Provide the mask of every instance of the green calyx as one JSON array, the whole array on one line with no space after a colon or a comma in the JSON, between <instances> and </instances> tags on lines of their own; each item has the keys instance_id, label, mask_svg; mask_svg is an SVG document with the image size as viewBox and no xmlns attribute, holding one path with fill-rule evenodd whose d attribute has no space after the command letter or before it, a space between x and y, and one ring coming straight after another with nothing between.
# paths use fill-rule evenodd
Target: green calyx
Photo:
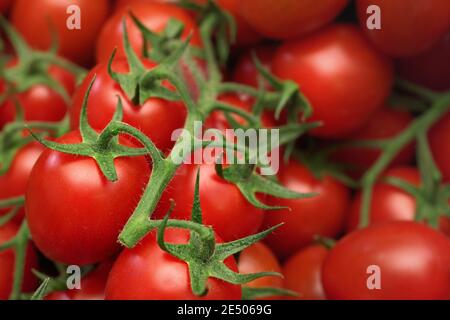
<instances>
[{"instance_id":1,"label":"green calyx","mask_svg":"<svg viewBox=\"0 0 450 320\"><path fill-rule=\"evenodd\" d=\"M198 296L203 296L207 294L207 282L210 277L216 278L233 284L240 285L265 276L282 276L277 272L265 272L250 274L240 274L232 270L224 264L224 260L241 251L251 245L261 240L269 234L279 226L277 226L257 234L238 240L226 243L216 243L214 232L211 228L202 224L202 215L199 196L199 172L198 172L196 181L191 221L169 220L170 211L163 220L151 220L150 229L158 228L158 243L161 249L186 262L189 268L190 279L192 292ZM171 244L164 241L164 233L167 227L185 228L191 231L190 240L188 244Z\"/></svg>"}]
</instances>

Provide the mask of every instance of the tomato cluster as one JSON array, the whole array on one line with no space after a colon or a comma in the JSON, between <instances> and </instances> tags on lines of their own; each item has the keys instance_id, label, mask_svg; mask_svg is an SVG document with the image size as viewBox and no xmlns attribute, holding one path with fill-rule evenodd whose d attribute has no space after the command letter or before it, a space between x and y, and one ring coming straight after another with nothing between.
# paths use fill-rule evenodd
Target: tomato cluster
<instances>
[{"instance_id":1,"label":"tomato cluster","mask_svg":"<svg viewBox=\"0 0 450 320\"><path fill-rule=\"evenodd\" d=\"M311 299L450 299L450 22L449 0L321 0L192 0L188 1L138 0L82 0L0 1L0 208L0 299L82 300L87 299ZM230 130L250 130L260 142L263 132L276 132L280 142L263 151L265 158L271 158L271 175L263 163L254 160ZM81 289L69 289L66 264L80 267ZM216 141L197 135L199 129L214 132ZM213 163L200 156L210 152Z\"/></svg>"}]
</instances>

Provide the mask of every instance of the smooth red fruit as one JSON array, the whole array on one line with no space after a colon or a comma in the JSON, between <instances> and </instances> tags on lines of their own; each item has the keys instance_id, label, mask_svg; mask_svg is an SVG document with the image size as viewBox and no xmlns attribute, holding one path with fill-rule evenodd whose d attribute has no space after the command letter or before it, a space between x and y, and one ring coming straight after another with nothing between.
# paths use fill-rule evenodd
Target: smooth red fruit
<instances>
[{"instance_id":1,"label":"smooth red fruit","mask_svg":"<svg viewBox=\"0 0 450 320\"><path fill-rule=\"evenodd\" d=\"M266 212L263 229L283 223L285 223L264 240L274 252L281 258L286 258L313 242L315 235L330 237L336 237L342 229L344 224L350 199L350 192L344 185L331 176L325 175L321 178L316 178L310 170L293 160L286 165L280 167L279 177L280 183L289 189L302 193L317 193L313 197L302 199L289 199L269 198L268 203L275 206L284 206L290 208Z\"/></svg>"},{"instance_id":2,"label":"smooth red fruit","mask_svg":"<svg viewBox=\"0 0 450 320\"><path fill-rule=\"evenodd\" d=\"M241 287L210 277L207 284L208 293L204 296L198 297L193 294L191 289L189 271L187 263L162 250L157 243L155 232L151 232L137 245L133 249L124 249L115 262L108 278L106 289L106 300L236 300L241 298ZM165 241L176 244L186 244L189 240L189 231L180 229L168 229L165 233ZM236 262L232 256L225 260L225 264L234 271L237 272Z\"/></svg>"},{"instance_id":3,"label":"smooth red fruit","mask_svg":"<svg viewBox=\"0 0 450 320\"><path fill-rule=\"evenodd\" d=\"M100 130L104 128L111 120L116 110L119 96L123 105L123 121L139 129L151 139L157 147L164 151L170 148L174 143L171 139L173 131L183 127L186 115L186 111L184 105L180 102L172 102L157 98L150 98L142 105L135 105L121 88L119 84L112 79L108 72L108 68L106 63L99 63L88 75L75 93L72 107L70 111L71 123L71 128L75 130L79 125L79 116L87 90L94 76L96 77L89 96L89 100L88 119L91 126ZM116 72L121 73L125 73L129 72L129 67L127 61L123 59L118 59L114 61L112 68ZM145 66L150 69L154 67L154 63L145 61Z\"/></svg>"},{"instance_id":4,"label":"smooth red fruit","mask_svg":"<svg viewBox=\"0 0 450 320\"><path fill-rule=\"evenodd\" d=\"M175 200L175 206L171 214L171 218L189 220L190 219L195 187L197 172L200 168L200 183L199 192L204 224L212 226L217 234L225 241L233 241L254 234L259 230L264 218L264 211L255 207L247 201L235 185L221 178L216 172L214 164L209 164L205 163L200 165L188 164L183 164L177 171L167 189L163 192L155 217L162 218L168 211L171 199Z\"/></svg>"},{"instance_id":5,"label":"smooth red fruit","mask_svg":"<svg viewBox=\"0 0 450 320\"><path fill-rule=\"evenodd\" d=\"M449 32L428 50L416 56L397 60L397 68L400 75L406 79L413 82L427 87L433 90L442 91L450 90L450 63L448 63L450 55L450 32Z\"/></svg>"},{"instance_id":6,"label":"smooth red fruit","mask_svg":"<svg viewBox=\"0 0 450 320\"><path fill-rule=\"evenodd\" d=\"M348 137L346 141L374 141L379 140L392 139L409 127L413 120L412 115L408 112L385 107L376 111L370 118L364 127L363 127ZM374 164L382 152L379 149L351 147L345 147L337 150L331 157L335 160L351 166L349 173L363 173ZM400 151L390 164L391 166L409 164L413 160L415 151L412 142Z\"/></svg>"},{"instance_id":7,"label":"smooth red fruit","mask_svg":"<svg viewBox=\"0 0 450 320\"><path fill-rule=\"evenodd\" d=\"M429 133L429 142L433 157L437 165L443 176L444 182L450 182L450 149L448 146L448 142L450 138L450 113L447 113L438 123L433 126Z\"/></svg>"},{"instance_id":8,"label":"smooth red fruit","mask_svg":"<svg viewBox=\"0 0 450 320\"><path fill-rule=\"evenodd\" d=\"M116 3L115 9L118 10L124 9L124 8L133 6L137 4L145 4L153 2L159 2L163 3L165 2L169 3L174 1L170 0L117 0Z\"/></svg>"},{"instance_id":9,"label":"smooth red fruit","mask_svg":"<svg viewBox=\"0 0 450 320\"><path fill-rule=\"evenodd\" d=\"M326 294L329 299L397 299L414 300L418 299L445 300L450 299L450 240L438 232L422 224L411 222L398 221L371 226L350 234L338 242L329 253L324 263L322 271L322 279ZM371 285L376 285L374 279L378 274L380 278L380 289L373 289ZM378 267L379 274L375 271Z\"/></svg>"},{"instance_id":10,"label":"smooth red fruit","mask_svg":"<svg viewBox=\"0 0 450 320\"><path fill-rule=\"evenodd\" d=\"M31 171L35 163L41 154L46 149L36 141L25 146L18 151L14 158L8 171L4 175L0 175L0 200L21 196L25 194L28 180ZM23 219L25 213L22 207L17 214L14 221L19 222ZM0 216L5 214L10 210L6 209L0 209Z\"/></svg>"},{"instance_id":11,"label":"smooth red fruit","mask_svg":"<svg viewBox=\"0 0 450 320\"><path fill-rule=\"evenodd\" d=\"M321 279L321 274L323 263L328 253L328 249L327 249L321 245L312 245L300 251L289 258L283 266L282 273L284 276L285 288L295 292L299 295L291 299L306 300L325 300L326 298Z\"/></svg>"},{"instance_id":12,"label":"smooth red fruit","mask_svg":"<svg viewBox=\"0 0 450 320\"><path fill-rule=\"evenodd\" d=\"M10 8L13 1L11 0L0 0L0 13L5 14L9 11L9 7Z\"/></svg>"},{"instance_id":13,"label":"smooth red fruit","mask_svg":"<svg viewBox=\"0 0 450 320\"><path fill-rule=\"evenodd\" d=\"M446 0L417 0L413 1L405 0L356 0L357 10L362 30L366 33L367 37L381 50L387 54L394 57L403 57L416 55L428 49L450 29L450 2ZM366 13L367 9L370 5L375 5L379 7L381 18L381 29L369 29L367 26L367 20L370 15Z\"/></svg>"},{"instance_id":14,"label":"smooth red fruit","mask_svg":"<svg viewBox=\"0 0 450 320\"><path fill-rule=\"evenodd\" d=\"M238 265L239 273L246 274L271 271L281 273L281 267L279 262L275 255L266 245L261 242L258 242L247 248L242 251L239 256ZM246 287L257 288L271 287L272 288L283 288L283 278L274 276L268 276L257 279L245 284Z\"/></svg>"},{"instance_id":15,"label":"smooth red fruit","mask_svg":"<svg viewBox=\"0 0 450 320\"><path fill-rule=\"evenodd\" d=\"M119 10L112 16L107 21L103 26L98 39L96 56L98 62L107 62L110 58L114 48L117 48L116 57L125 57L123 43L123 20L126 19L126 26L131 46L135 52L140 53L142 52L143 41L141 32L128 15L128 10ZM184 28L182 38L185 39L192 33L191 43L194 45L200 45L200 39L199 32L194 20L182 9L174 5L154 2L147 3L131 3L127 9L131 10L142 23L149 29L154 32L162 32L170 19L176 19L184 24Z\"/></svg>"},{"instance_id":16,"label":"smooth red fruit","mask_svg":"<svg viewBox=\"0 0 450 320\"><path fill-rule=\"evenodd\" d=\"M4 251L0 251L0 300L6 300L11 293L13 282L15 263L15 253L13 249L8 249ZM31 243L27 246L26 253L24 275L22 287L22 292L30 292L37 288L37 278L32 274L32 269L38 269L38 260L35 251ZM17 234L19 227L14 222L10 222L0 227L0 245L12 239Z\"/></svg>"},{"instance_id":17,"label":"smooth red fruit","mask_svg":"<svg viewBox=\"0 0 450 320\"><path fill-rule=\"evenodd\" d=\"M319 1L311 0L279 0L275 1L269 0L246 0L239 2L239 6L240 12L246 21L258 32L267 37L277 39L283 39L296 37L313 31L325 25L330 22L341 12L348 2L347 0L323 0Z\"/></svg>"},{"instance_id":18,"label":"smooth red fruit","mask_svg":"<svg viewBox=\"0 0 450 320\"><path fill-rule=\"evenodd\" d=\"M32 170L27 187L26 198L26 216L32 237L38 248L49 258L62 263L84 265L106 260L121 248L117 242L118 234L136 206L149 177L150 172L149 165L144 157L118 157L114 162L118 177L118 181L112 182L108 181L99 168L94 159L87 157L70 155L48 149L44 151ZM55 140L60 143L79 143L81 139L79 132L75 131Z\"/></svg>"},{"instance_id":19,"label":"smooth red fruit","mask_svg":"<svg viewBox=\"0 0 450 320\"><path fill-rule=\"evenodd\" d=\"M52 32L55 31L57 36L59 52L61 55L75 62L86 66L92 62L93 58L96 40L99 32L109 12L110 7L108 0L98 0L94 1L86 0L44 0L38 1L20 0L16 0L13 5L11 19L13 24L24 37L31 46L40 49L45 50L50 48L52 41ZM78 29L72 29L67 26L75 21L77 14L80 24ZM77 6L79 11L73 11L68 12L69 7L76 8L70 6Z\"/></svg>"},{"instance_id":20,"label":"smooth red fruit","mask_svg":"<svg viewBox=\"0 0 450 320\"><path fill-rule=\"evenodd\" d=\"M283 79L291 79L297 83L312 105L314 112L309 121L321 121L324 126L311 130L310 135L328 138L342 138L363 126L377 109L381 108L390 93L393 81L391 62L375 51L356 27L349 25L335 25L305 38L286 42L278 49L273 61L272 68L275 75Z\"/></svg>"}]
</instances>

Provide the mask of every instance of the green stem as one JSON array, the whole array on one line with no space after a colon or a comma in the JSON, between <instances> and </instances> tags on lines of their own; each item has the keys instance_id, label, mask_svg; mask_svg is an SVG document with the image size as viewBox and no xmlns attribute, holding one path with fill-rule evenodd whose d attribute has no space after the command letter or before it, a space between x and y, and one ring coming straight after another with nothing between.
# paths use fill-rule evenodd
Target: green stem
<instances>
[{"instance_id":1,"label":"green stem","mask_svg":"<svg viewBox=\"0 0 450 320\"><path fill-rule=\"evenodd\" d=\"M10 296L10 300L16 300L20 297L23 280L25 265L25 261L28 242L29 235L29 231L25 220L21 226L15 238L15 266L12 290Z\"/></svg>"}]
</instances>

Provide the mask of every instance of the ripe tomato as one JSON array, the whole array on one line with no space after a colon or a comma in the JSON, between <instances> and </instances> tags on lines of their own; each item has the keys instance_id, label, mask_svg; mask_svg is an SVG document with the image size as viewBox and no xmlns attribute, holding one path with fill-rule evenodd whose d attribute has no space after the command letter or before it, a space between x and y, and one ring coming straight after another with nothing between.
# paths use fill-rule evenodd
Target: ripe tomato
<instances>
[{"instance_id":1,"label":"ripe tomato","mask_svg":"<svg viewBox=\"0 0 450 320\"><path fill-rule=\"evenodd\" d=\"M143 4L153 2L163 2L161 3L168 2L166 3L174 2L171 0L117 0L115 6L116 10L120 10L134 5L138 3Z\"/></svg>"},{"instance_id":2,"label":"ripe tomato","mask_svg":"<svg viewBox=\"0 0 450 320\"><path fill-rule=\"evenodd\" d=\"M24 92L17 94L16 97L20 103L24 112L25 120L30 121L45 121L56 122L62 120L66 114L68 107L63 98L55 91L46 85L40 84L36 84ZM69 96L72 96L75 89L75 78L71 73L57 66L50 66L48 72L50 76L64 87ZM0 130L8 123L15 120L16 110L14 100L11 98L4 101L0 106ZM0 95L6 90L6 86L3 80L0 80ZM14 66L18 60L12 60L8 66Z\"/></svg>"},{"instance_id":3,"label":"ripe tomato","mask_svg":"<svg viewBox=\"0 0 450 320\"><path fill-rule=\"evenodd\" d=\"M375 225L355 232L348 235L336 244L325 260L322 271L322 279L326 294L329 299L450 299L450 240L441 234L426 226L415 222L396 221L384 224ZM380 287L377 286L376 277L380 277Z\"/></svg>"},{"instance_id":4,"label":"ripe tomato","mask_svg":"<svg viewBox=\"0 0 450 320\"><path fill-rule=\"evenodd\" d=\"M13 160L9 169L5 174L0 176L0 200L4 200L10 198L17 197L25 194L28 180L31 171L35 163L45 148L41 144L34 142L25 146L17 152ZM15 222L20 222L24 216L24 211L22 208L15 218ZM0 217L9 211L6 209L0 209Z\"/></svg>"},{"instance_id":5,"label":"ripe tomato","mask_svg":"<svg viewBox=\"0 0 450 320\"><path fill-rule=\"evenodd\" d=\"M120 97L123 105L123 121L137 128L150 137L157 147L163 150L168 149L172 146L171 136L174 130L183 127L186 115L186 111L184 105L180 102L171 102L157 98L150 98L142 105L135 105L127 96L115 80L110 77L106 63L99 63L88 75L75 93L72 107L70 111L71 121L71 127L76 130L79 125L79 117L83 102L84 97L93 78L97 76L89 96L89 102L88 119L91 126L100 130L104 128L111 120L117 107L118 96ZM127 61L123 59L116 59L113 64L113 71L120 73L125 73L129 71L129 67ZM145 66L150 69L156 65L145 60Z\"/></svg>"},{"instance_id":6,"label":"ripe tomato","mask_svg":"<svg viewBox=\"0 0 450 320\"><path fill-rule=\"evenodd\" d=\"M0 251L0 300L7 300L12 290L15 262L15 253L13 249L8 249L4 251ZM26 251L25 266L25 270L22 287L22 291L27 292L33 291L37 286L37 278L32 274L32 269L38 269L38 262L35 250L34 249L31 244L29 244ZM10 222L0 227L0 245L12 239L17 234L19 227L14 222Z\"/></svg>"},{"instance_id":7,"label":"ripe tomato","mask_svg":"<svg viewBox=\"0 0 450 320\"><path fill-rule=\"evenodd\" d=\"M239 273L244 274L263 272L271 271L281 273L281 266L273 252L264 244L262 242L258 242L247 248L242 251L239 256L238 265ZM257 279L245 284L244 286L254 288L262 288L266 287L279 288L283 288L283 279L280 277L272 276L268 276Z\"/></svg>"},{"instance_id":8,"label":"ripe tomato","mask_svg":"<svg viewBox=\"0 0 450 320\"><path fill-rule=\"evenodd\" d=\"M239 2L239 6L240 12L246 21L257 31L263 35L270 38L281 39L292 38L315 30L325 25L333 20L347 4L348 0L323 0L321 1L307 0L300 1L296 0L280 0L276 1L266 0L248 0Z\"/></svg>"},{"instance_id":9,"label":"ripe tomato","mask_svg":"<svg viewBox=\"0 0 450 320\"><path fill-rule=\"evenodd\" d=\"M337 138L345 136L360 128L377 109L381 107L389 94L393 80L392 70L390 62L375 51L365 39L358 29L349 25L336 25L323 30L305 38L286 42L280 47L275 55L272 66L274 74L284 79L290 79L295 81L312 104L314 112L309 121L321 121L324 125L312 130L311 135L330 138Z\"/></svg>"},{"instance_id":10,"label":"ripe tomato","mask_svg":"<svg viewBox=\"0 0 450 320\"><path fill-rule=\"evenodd\" d=\"M106 287L106 300L215 300L220 299L233 300L241 298L241 287L211 277L207 283L208 293L202 297L198 297L193 294L190 285L190 278L187 264L161 249L156 240L156 232L151 232L137 245L133 249L124 249L115 262L109 275ZM176 244L186 244L189 240L189 231L180 229L168 229L165 233L165 241ZM224 264L237 273L236 263L233 257L228 257Z\"/></svg>"},{"instance_id":11,"label":"ripe tomato","mask_svg":"<svg viewBox=\"0 0 450 320\"><path fill-rule=\"evenodd\" d=\"M63 56L75 62L85 65L89 64L92 60L94 52L96 38L109 12L109 0L98 0L94 1L86 0L63 0L59 1L49 0L36 1L18 0L14 2L11 19L13 24L17 29L32 46L41 49L49 49L52 38L52 27L58 36L59 53ZM74 14L73 12L67 13L70 6L78 6L79 12ZM80 24L78 29L72 29L67 27L77 21L77 16Z\"/></svg>"},{"instance_id":12,"label":"ripe tomato","mask_svg":"<svg viewBox=\"0 0 450 320\"><path fill-rule=\"evenodd\" d=\"M432 153L435 161L443 176L444 182L450 182L450 151L448 147L448 142L450 138L450 113L447 113L438 123L434 125L430 131L429 136L429 142Z\"/></svg>"},{"instance_id":13,"label":"ripe tomato","mask_svg":"<svg viewBox=\"0 0 450 320\"><path fill-rule=\"evenodd\" d=\"M194 20L184 10L173 5L153 2L147 3L130 3L129 8L143 24L153 32L162 32L170 19L176 19L184 24L184 28L182 38L185 39L192 33L191 43L194 45L200 45L200 39L199 32ZM126 20L126 26L131 46L137 53L141 53L143 42L141 33L128 14L128 10L119 10L107 20L100 33L97 43L97 50L96 55L98 63L108 61L111 56L113 49L117 47L117 57L124 57L125 53L123 47L123 29L122 25L124 17Z\"/></svg>"},{"instance_id":14,"label":"ripe tomato","mask_svg":"<svg viewBox=\"0 0 450 320\"><path fill-rule=\"evenodd\" d=\"M373 189L370 211L370 225L383 222L400 220L413 221L416 215L416 200L413 196L398 188L387 183L381 182L377 182ZM420 172L415 167L397 166L387 171L384 176L389 177L393 177L401 179L415 186L419 186L421 182ZM362 197L361 192L358 192L355 197L351 205L349 219L347 225L347 231L353 231L358 227L360 219L361 203ZM440 222L441 231L450 236L450 218L442 217Z\"/></svg>"},{"instance_id":15,"label":"ripe tomato","mask_svg":"<svg viewBox=\"0 0 450 320\"><path fill-rule=\"evenodd\" d=\"M441 37L449 30L450 24L450 2L446 0L418 0L414 1L404 0L393 1L387 0L357 0L357 9L361 27L372 42L381 50L387 54L396 57L403 57L416 55L428 49ZM366 24L369 14L365 13L370 5L375 5L380 8L381 16L381 29L376 29L370 30Z\"/></svg>"},{"instance_id":16,"label":"ripe tomato","mask_svg":"<svg viewBox=\"0 0 450 320\"><path fill-rule=\"evenodd\" d=\"M170 216L175 219L190 219L195 187L195 183L198 169L200 169L200 183L199 192L204 224L212 226L217 234L225 241L233 241L256 233L259 229L263 221L264 215L263 210L255 207L247 201L235 185L221 178L216 172L214 164L205 163L200 165L188 164L183 164L177 171L169 186L163 193L157 210L155 213L155 218L162 218L167 212L170 206L170 199L175 200L175 206L173 211Z\"/></svg>"},{"instance_id":17,"label":"ripe tomato","mask_svg":"<svg viewBox=\"0 0 450 320\"><path fill-rule=\"evenodd\" d=\"M308 168L293 160L286 165L280 167L279 177L280 183L289 189L303 193L318 193L314 197L302 199L287 199L269 198L268 203L272 205L283 206L291 208L268 212L265 214L264 229L281 223L285 223L265 239L270 248L281 258L286 258L313 242L313 236L318 235L332 237L337 236L342 229L350 200L349 190L341 183L330 176L326 175L321 178L316 178Z\"/></svg>"},{"instance_id":18,"label":"ripe tomato","mask_svg":"<svg viewBox=\"0 0 450 320\"><path fill-rule=\"evenodd\" d=\"M92 271L85 276L81 279L81 288L77 289L58 291L52 292L45 297L45 300L104 300L105 296L105 292L106 282L110 271L112 266L112 261L107 261L102 263Z\"/></svg>"},{"instance_id":19,"label":"ripe tomato","mask_svg":"<svg viewBox=\"0 0 450 320\"><path fill-rule=\"evenodd\" d=\"M0 0L0 13L2 14L6 14L11 6L12 2L12 0Z\"/></svg>"},{"instance_id":20,"label":"ripe tomato","mask_svg":"<svg viewBox=\"0 0 450 320\"><path fill-rule=\"evenodd\" d=\"M38 248L49 258L62 263L83 265L90 264L107 259L119 249L117 238L121 229L133 211L140 198L142 191L148 180L150 169L144 157L125 157L117 158L114 162L119 180L110 183L104 176L95 161L91 158L66 154L48 149L43 153L34 166L29 179L26 195L26 216L32 237ZM60 143L79 143L81 139L79 132L74 131L56 140Z\"/></svg>"},{"instance_id":21,"label":"ripe tomato","mask_svg":"<svg viewBox=\"0 0 450 320\"><path fill-rule=\"evenodd\" d=\"M275 53L276 47L273 45L260 45L247 51L246 51L239 57L233 71L232 80L236 82L256 87L258 87L260 75L255 66L253 62L252 54L253 52L265 68L271 71L272 67L272 61ZM266 88L269 88L269 84L266 84Z\"/></svg>"},{"instance_id":22,"label":"ripe tomato","mask_svg":"<svg viewBox=\"0 0 450 320\"><path fill-rule=\"evenodd\" d=\"M321 245L312 245L298 252L288 259L283 266L282 273L284 276L285 288L298 293L298 296L293 299L306 300L326 300L321 278L321 272L324 260L328 254L328 250Z\"/></svg>"},{"instance_id":23,"label":"ripe tomato","mask_svg":"<svg viewBox=\"0 0 450 320\"><path fill-rule=\"evenodd\" d=\"M430 88L434 90L443 91L450 90L450 66L448 62L448 57L450 57L450 31L449 33L432 46L430 49L416 56L407 58L399 59L397 64L400 75L411 81Z\"/></svg>"},{"instance_id":24,"label":"ripe tomato","mask_svg":"<svg viewBox=\"0 0 450 320\"><path fill-rule=\"evenodd\" d=\"M376 111L364 126L353 134L347 138L348 141L358 141L381 140L394 138L399 134L409 127L413 120L412 116L409 112L391 109L386 107ZM340 149L333 154L332 158L345 164L352 165L352 169L350 173L362 174L375 163L381 153L380 150L368 148L347 147ZM409 144L398 153L396 157L392 160L391 165L401 165L410 163L414 157L414 144Z\"/></svg>"}]
</instances>

